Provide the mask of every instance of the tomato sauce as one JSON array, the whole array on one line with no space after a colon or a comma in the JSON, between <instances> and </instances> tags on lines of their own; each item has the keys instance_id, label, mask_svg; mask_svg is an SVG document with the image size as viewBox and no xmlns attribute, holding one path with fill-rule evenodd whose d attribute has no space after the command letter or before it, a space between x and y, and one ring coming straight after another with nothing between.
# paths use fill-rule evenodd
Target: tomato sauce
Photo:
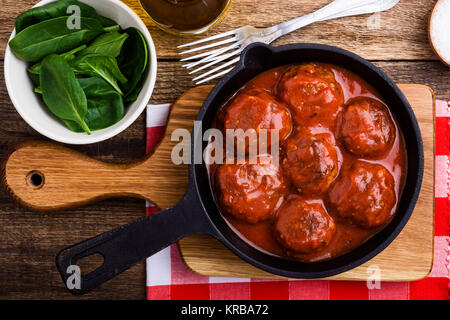
<instances>
[{"instance_id":1,"label":"tomato sauce","mask_svg":"<svg viewBox=\"0 0 450 320\"><path fill-rule=\"evenodd\" d=\"M274 219L269 219L255 223L250 223L224 210L221 212L231 227L245 240L260 250L276 256L308 262L322 261L336 257L355 249L385 227L393 218L403 189L406 172L406 156L404 139L397 123L383 99L382 95L356 74L337 66L320 63L314 63L315 67L331 71L342 92L343 98L343 104L339 103L336 113L328 112L317 115L313 112L311 116L305 118L291 105L280 100L280 104L287 105L291 113L293 125L298 131L307 126L310 133L317 134L327 133L333 137L338 155L338 174L328 191L328 193L342 176L348 173L359 160L371 164L382 165L393 177L393 190L395 203L390 210L388 220L374 227L367 228L356 223L352 223L338 215L334 207L329 205L329 196L327 192L319 194L303 193L291 184L283 199L284 202L293 197L299 197L308 201L323 203L335 224L334 236L326 245L312 252L291 252L274 237ZM339 126L345 106L357 98L362 97L375 100L385 106L387 116L393 125L392 141L385 153L366 157L359 156L347 150L340 137ZM223 130L224 120L224 115L235 97L241 92L258 89L265 91L277 99L280 99L280 82L282 78L294 66L283 66L262 73L250 81L225 103L218 114L215 126ZM221 193L217 185L215 176L217 165L213 165L209 168L211 184L215 192L219 205L223 208L221 201ZM313 88L307 87L302 95L310 91L316 94ZM320 78L316 83L317 87L324 88ZM331 101L327 95L322 96L327 102ZM273 209L275 215L280 205ZM295 121L300 115L301 123Z\"/></svg>"}]
</instances>

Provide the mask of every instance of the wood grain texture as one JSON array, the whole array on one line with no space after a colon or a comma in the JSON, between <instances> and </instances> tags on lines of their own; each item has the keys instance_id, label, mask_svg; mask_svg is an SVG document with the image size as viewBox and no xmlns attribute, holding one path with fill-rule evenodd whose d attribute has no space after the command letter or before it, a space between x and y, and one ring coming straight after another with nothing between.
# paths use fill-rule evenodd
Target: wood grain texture
<instances>
[{"instance_id":1,"label":"wood grain texture","mask_svg":"<svg viewBox=\"0 0 450 320\"><path fill-rule=\"evenodd\" d=\"M313 24L277 40L273 45L278 45L301 42L310 42L334 45L350 50L361 55L366 59L389 60L393 58L402 60L423 59L438 59L431 49L427 37L427 27L428 17L434 5L437 0L403 0L392 9L379 14L379 26L370 27L369 15L350 17ZM256 27L267 27L313 12L331 1L319 0L314 1L298 0L289 1L267 0L255 7L255 0L233 0L230 10L224 20L216 27L202 35L186 37L179 37L165 33L156 27L142 8L138 0L122 0L138 13L150 30L156 46L159 59L176 58L178 54L176 47L181 44L218 33L230 30L246 25L252 25ZM10 34L14 27L14 18L38 2L38 0L3 0L0 16L0 58L3 59L5 47ZM373 16L370 21L378 22Z\"/></svg>"},{"instance_id":2,"label":"wood grain texture","mask_svg":"<svg viewBox=\"0 0 450 320\"><path fill-rule=\"evenodd\" d=\"M311 42L338 46L356 53L367 59L388 60L393 58L402 60L423 59L438 59L431 49L427 37L427 29L428 17L434 5L437 0L403 0L393 8L376 16L367 15L343 18L318 23L302 28L275 41L273 45L279 45L302 42L307 43ZM157 28L147 15L138 0L122 0L136 11L148 27L158 49L159 58L177 58L176 46L192 41L247 25L264 28L284 22L312 12L328 4L331 0L320 0L312 1L298 0L290 1L266 0L255 8L256 0L233 0L230 10L224 20L217 26L206 33L201 35L185 37L179 37L165 33Z\"/></svg>"},{"instance_id":3,"label":"wood grain texture","mask_svg":"<svg viewBox=\"0 0 450 320\"><path fill-rule=\"evenodd\" d=\"M144 201L129 198L111 199L77 209L51 213L40 213L32 212L16 204L0 187L0 299L70 299L74 298L63 287L54 263L56 253L62 248L139 219L144 215ZM319 42L355 50L372 61L398 83L420 83L432 87L438 99L450 99L450 70L434 57L428 44L426 32L427 18L436 0L401 0L397 7L381 15L395 14L395 21L383 20L383 33L388 33L386 38L378 31L368 30L363 24L360 29L353 27L356 21L365 17L346 18L310 26L279 40L275 44L299 42ZM205 35L215 34L228 28L250 23L260 26L267 26L311 11L327 1L313 1L301 0L285 1L271 0L261 3L250 0L234 0L230 13L222 24ZM175 38L150 25L150 30L155 41L158 54L158 77L151 101L155 103L173 102L184 92L193 86L189 76L176 59L175 46L194 38ZM85 146L70 146L74 149L98 160L114 163L127 163L143 156L145 152L145 113L124 132L104 142ZM8 96L4 81L4 73L0 72L0 156L2 159L11 145L31 139L46 140L24 122L14 108ZM145 299L145 263L141 263L79 299ZM14 25L14 20L17 15L35 4L39 0L3 0L0 15L0 69L3 69L4 49Z\"/></svg>"}]
</instances>

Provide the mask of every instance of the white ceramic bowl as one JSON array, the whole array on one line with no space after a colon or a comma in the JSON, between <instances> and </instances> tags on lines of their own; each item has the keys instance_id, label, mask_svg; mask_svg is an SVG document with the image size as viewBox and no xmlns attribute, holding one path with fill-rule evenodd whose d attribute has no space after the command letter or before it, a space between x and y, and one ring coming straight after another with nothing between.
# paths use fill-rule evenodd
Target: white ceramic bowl
<instances>
[{"instance_id":1,"label":"white ceramic bowl","mask_svg":"<svg viewBox=\"0 0 450 320\"><path fill-rule=\"evenodd\" d=\"M119 0L79 0L97 9L97 13L114 20L123 28L134 27L141 31L148 43L150 57L147 78L137 100L128 106L124 118L113 126L97 131L93 131L91 135L84 133L76 133L69 130L58 118L53 115L34 91L34 87L27 74L28 63L17 58L7 45L5 56L4 65L5 81L9 95L17 111L28 124L44 136L62 143L75 144L89 144L106 140L118 134L130 126L144 110L151 96L156 79L157 67L156 51L150 34L146 26L136 14L127 6ZM55 0L43 0L35 6L42 6ZM15 35L15 29L11 36L10 41Z\"/></svg>"}]
</instances>

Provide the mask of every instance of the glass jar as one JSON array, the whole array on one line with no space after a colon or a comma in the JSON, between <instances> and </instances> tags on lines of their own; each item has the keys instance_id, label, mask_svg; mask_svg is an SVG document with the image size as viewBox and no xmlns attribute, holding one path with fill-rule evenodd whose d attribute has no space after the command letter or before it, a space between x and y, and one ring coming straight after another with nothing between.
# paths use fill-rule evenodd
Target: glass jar
<instances>
[{"instance_id":1,"label":"glass jar","mask_svg":"<svg viewBox=\"0 0 450 320\"><path fill-rule=\"evenodd\" d=\"M206 31L214 25L218 23L223 19L231 4L231 0L140 0L143 7L150 17L156 24L159 27L165 31L176 34L198 34Z\"/></svg>"}]
</instances>

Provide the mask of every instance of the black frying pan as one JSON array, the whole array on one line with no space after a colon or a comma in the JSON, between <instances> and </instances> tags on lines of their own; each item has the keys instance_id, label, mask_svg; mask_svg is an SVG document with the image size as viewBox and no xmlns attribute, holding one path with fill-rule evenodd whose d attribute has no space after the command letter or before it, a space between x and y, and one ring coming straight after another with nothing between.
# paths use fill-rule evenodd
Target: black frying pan
<instances>
[{"instance_id":1,"label":"black frying pan","mask_svg":"<svg viewBox=\"0 0 450 320\"><path fill-rule=\"evenodd\" d=\"M199 233L208 234L218 239L237 255L253 265L271 273L292 278L323 278L341 273L358 266L372 258L388 246L401 231L410 217L419 194L423 173L423 148L421 136L417 122L409 103L398 87L380 70L371 63L352 53L335 47L313 44L297 44L279 47L273 47L259 43L248 46L243 52L239 63L210 93L198 115L197 121L202 121L203 128L210 128L218 110L226 99L259 73L278 66L312 61L329 63L342 67L359 75L371 85L381 94L397 120L404 135L407 152L407 173L405 185L395 216L388 226L355 250L331 260L312 263L302 263L273 256L258 250L240 238L228 225L220 213L211 189L205 164L190 164L189 169L189 185L186 195L176 206L133 223L100 235L63 250L57 255L56 264L65 284L70 274L66 273L68 267L75 264L81 258L98 253L104 257L104 264L97 269L81 277L81 288L69 290L75 294L83 294L112 278L139 262L188 235Z\"/></svg>"}]
</instances>

